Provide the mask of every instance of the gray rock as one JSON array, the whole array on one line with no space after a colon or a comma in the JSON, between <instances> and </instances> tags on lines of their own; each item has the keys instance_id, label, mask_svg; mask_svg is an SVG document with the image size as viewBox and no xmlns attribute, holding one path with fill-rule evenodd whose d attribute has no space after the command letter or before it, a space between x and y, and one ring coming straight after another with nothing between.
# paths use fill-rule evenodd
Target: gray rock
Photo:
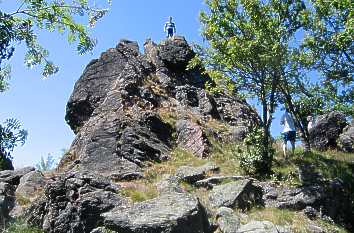
<instances>
[{"instance_id":1,"label":"gray rock","mask_svg":"<svg viewBox=\"0 0 354 233\"><path fill-rule=\"evenodd\" d=\"M135 204L130 208L113 211L103 214L105 220L104 223L107 228L123 233L144 233L148 232L161 233L201 233L208 232L209 228L206 216L204 210L196 198L188 194L174 192L176 193L168 193L147 201Z\"/></svg>"},{"instance_id":2,"label":"gray rock","mask_svg":"<svg viewBox=\"0 0 354 233\"><path fill-rule=\"evenodd\" d=\"M222 233L237 233L240 226L240 218L234 214L232 209L224 207L222 207L218 209L216 215L216 219L218 227L221 232Z\"/></svg>"},{"instance_id":3,"label":"gray rock","mask_svg":"<svg viewBox=\"0 0 354 233\"><path fill-rule=\"evenodd\" d=\"M123 207L128 205L127 200L117 194L119 188L108 180L102 177L96 175L85 173L72 173L59 176L55 178L45 186L44 195L39 198L30 205L26 211L25 216L28 223L42 228L45 232L52 233L80 232L87 233L99 226L102 222L101 214L119 206Z\"/></svg>"},{"instance_id":4,"label":"gray rock","mask_svg":"<svg viewBox=\"0 0 354 233\"><path fill-rule=\"evenodd\" d=\"M326 231L324 231L321 227L314 225L311 224L307 226L307 231L311 233L326 233Z\"/></svg>"},{"instance_id":5,"label":"gray rock","mask_svg":"<svg viewBox=\"0 0 354 233\"><path fill-rule=\"evenodd\" d=\"M0 182L3 182L8 183L12 185L18 185L21 177L30 172L35 170L35 168L33 167L24 167L24 168L13 170L8 170L0 171Z\"/></svg>"},{"instance_id":6,"label":"gray rock","mask_svg":"<svg viewBox=\"0 0 354 233\"><path fill-rule=\"evenodd\" d=\"M345 115L339 112L334 111L327 114L322 115L318 116L312 127L309 132L310 136L310 142L313 147L319 150L325 150L329 148L337 148L337 141L340 135L343 131L347 124L346 120Z\"/></svg>"},{"instance_id":7,"label":"gray rock","mask_svg":"<svg viewBox=\"0 0 354 233\"><path fill-rule=\"evenodd\" d=\"M179 184L180 179L179 178L175 176L165 175L161 180L161 181L157 183L157 188L159 192L160 193L177 192L183 192L183 191Z\"/></svg>"},{"instance_id":8,"label":"gray rock","mask_svg":"<svg viewBox=\"0 0 354 233\"><path fill-rule=\"evenodd\" d=\"M46 183L45 179L43 175L40 171L32 171L21 177L20 182L16 190L16 196L20 196L27 199L32 200L38 195L40 191L42 191Z\"/></svg>"},{"instance_id":9,"label":"gray rock","mask_svg":"<svg viewBox=\"0 0 354 233\"><path fill-rule=\"evenodd\" d=\"M353 152L354 150L354 121L353 119L352 123L345 128L343 129L343 133L340 135L338 141L339 147L342 151L347 152Z\"/></svg>"},{"instance_id":10,"label":"gray rock","mask_svg":"<svg viewBox=\"0 0 354 233\"><path fill-rule=\"evenodd\" d=\"M204 179L209 172L215 172L219 170L219 167L212 163L207 163L202 166L197 167L185 166L179 167L176 171L176 176L182 180L192 184L198 181L199 180Z\"/></svg>"},{"instance_id":11,"label":"gray rock","mask_svg":"<svg viewBox=\"0 0 354 233\"><path fill-rule=\"evenodd\" d=\"M196 181L194 184L197 187L203 187L208 189L212 189L214 186L222 183L227 181L236 180L251 179L253 178L242 176L211 176L213 177L208 177L208 178Z\"/></svg>"},{"instance_id":12,"label":"gray rock","mask_svg":"<svg viewBox=\"0 0 354 233\"><path fill-rule=\"evenodd\" d=\"M209 201L213 207L229 207L241 209L243 210L249 208L252 204L259 203L261 198L261 194L260 190L256 187L252 185L252 181L247 179L232 182L222 185L215 186L209 194Z\"/></svg>"},{"instance_id":13,"label":"gray rock","mask_svg":"<svg viewBox=\"0 0 354 233\"><path fill-rule=\"evenodd\" d=\"M252 221L248 223L244 225L243 225L238 229L237 233L279 233L277 226L272 223L268 221Z\"/></svg>"}]
</instances>

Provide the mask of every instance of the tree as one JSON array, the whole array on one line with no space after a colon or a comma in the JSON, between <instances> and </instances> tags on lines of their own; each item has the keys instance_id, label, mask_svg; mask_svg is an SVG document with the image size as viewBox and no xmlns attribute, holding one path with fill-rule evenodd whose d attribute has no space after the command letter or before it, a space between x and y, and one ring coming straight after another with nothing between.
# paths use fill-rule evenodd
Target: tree
<instances>
[{"instance_id":1,"label":"tree","mask_svg":"<svg viewBox=\"0 0 354 233\"><path fill-rule=\"evenodd\" d=\"M200 54L200 60L205 62L209 70L214 70L211 74L212 78L216 74L234 82L237 92L258 100L262 108L261 115L261 125L263 130L262 143L262 157L263 163L259 165L258 171L264 173L270 172L272 160L270 128L273 120L272 116L277 106L281 101L281 84L295 84L301 75L301 70L292 58L296 51L291 45L296 33L301 27L307 16L303 2L299 0L291 0L287 1L275 0L266 1L254 0L206 0L209 10L201 13L202 33L204 37L209 43L210 47Z\"/></svg>"},{"instance_id":2,"label":"tree","mask_svg":"<svg viewBox=\"0 0 354 233\"><path fill-rule=\"evenodd\" d=\"M16 146L24 144L27 137L27 131L22 129L20 124L18 120L14 119L8 119L2 124L4 125L0 125L0 170L11 170L13 169L11 152L13 151Z\"/></svg>"},{"instance_id":3,"label":"tree","mask_svg":"<svg viewBox=\"0 0 354 233\"><path fill-rule=\"evenodd\" d=\"M88 0L73 0L69 2L64 0L22 0L18 2L18 8L12 12L5 12L0 9L0 93L4 91L8 88L8 82L12 67L8 64L3 63L9 61L15 52L15 47L21 43L25 43L27 50L25 57L25 65L30 68L37 65L42 66L42 76L47 77L59 71L59 69L49 58L49 52L39 44L37 40L40 30L54 31L67 35L67 39L69 43L77 42L77 50L80 55L92 50L96 44L96 40L90 37L87 28L78 19L79 16L88 17L88 23L91 27L106 14L107 9L98 8L90 4ZM20 123L14 119L8 119L2 126L0 123L0 157L2 164L2 169L13 169L11 152L18 145L23 145L27 136L27 132L20 128ZM111 4L110 0L106 3Z\"/></svg>"},{"instance_id":4,"label":"tree","mask_svg":"<svg viewBox=\"0 0 354 233\"><path fill-rule=\"evenodd\" d=\"M49 171L55 168L56 164L56 162L54 158L51 154L48 154L46 158L45 157L44 159L42 155L41 158L40 162L36 164L37 171L38 170L43 172L45 171Z\"/></svg>"},{"instance_id":5,"label":"tree","mask_svg":"<svg viewBox=\"0 0 354 233\"><path fill-rule=\"evenodd\" d=\"M9 66L2 63L8 60L13 56L15 50L15 46L22 42L27 46L27 51L25 57L25 65L30 68L37 65L42 65L42 74L45 78L59 71L53 62L48 59L50 53L39 44L37 40L40 30L46 30L52 32L56 31L62 34L66 34L69 43L78 42L77 50L80 55L92 50L97 41L89 36L87 28L78 21L78 16L87 16L89 25L94 26L96 22L106 14L107 9L101 9L90 5L88 0L74 0L70 2L63 0L21 0L16 11L10 12L4 12L0 9L0 90L6 89L6 81L10 72ZM106 1L110 4L110 0Z\"/></svg>"}]
</instances>

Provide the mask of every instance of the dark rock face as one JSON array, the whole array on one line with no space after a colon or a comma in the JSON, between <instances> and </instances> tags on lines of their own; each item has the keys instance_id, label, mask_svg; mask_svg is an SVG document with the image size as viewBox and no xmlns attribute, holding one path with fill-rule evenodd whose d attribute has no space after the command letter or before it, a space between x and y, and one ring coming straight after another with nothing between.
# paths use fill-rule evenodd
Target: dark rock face
<instances>
[{"instance_id":1,"label":"dark rock face","mask_svg":"<svg viewBox=\"0 0 354 233\"><path fill-rule=\"evenodd\" d=\"M171 192L169 193L165 193L157 198L136 204L130 208L114 210L103 215L105 226L120 233L144 233L148 232L161 233L203 233L209 232L206 216L203 207L201 206L196 198L186 193Z\"/></svg>"},{"instance_id":2,"label":"dark rock face","mask_svg":"<svg viewBox=\"0 0 354 233\"><path fill-rule=\"evenodd\" d=\"M337 148L337 140L347 124L345 117L345 115L339 112L334 111L317 117L317 118L313 125L313 128L309 131L310 135L310 142L313 147L319 150L325 150L329 148Z\"/></svg>"},{"instance_id":3,"label":"dark rock face","mask_svg":"<svg viewBox=\"0 0 354 233\"><path fill-rule=\"evenodd\" d=\"M27 210L25 215L28 223L41 227L45 232L52 233L75 232L80 233L89 232L99 225L102 221L100 214L110 210L117 206L123 206L127 205L127 201L116 193L119 188L111 183L105 178L94 175L78 173L64 175L54 178L45 188L44 195L35 201Z\"/></svg>"},{"instance_id":4,"label":"dark rock face","mask_svg":"<svg viewBox=\"0 0 354 233\"><path fill-rule=\"evenodd\" d=\"M353 120L350 125L349 125L345 128L344 129L342 134L340 135L338 140L339 146L340 149L345 152L353 152L354 150L354 120Z\"/></svg>"},{"instance_id":5,"label":"dark rock face","mask_svg":"<svg viewBox=\"0 0 354 233\"><path fill-rule=\"evenodd\" d=\"M76 135L68 154L65 155L60 163L59 168L65 171L76 169L97 173L101 175L119 180L136 178L142 176L141 169L146 161L161 161L169 158L171 148L175 143L172 136L176 129L176 125L168 124L162 113L168 111L177 121L183 119L189 122L197 122L191 127L185 124L179 124L177 128L179 145L197 136L197 143L190 143L185 147L197 156L204 156L208 148L205 129L210 128L208 122L213 119L226 128L242 126L246 130L258 123L258 117L255 111L243 101L226 95L218 95L208 94L204 89L204 84L211 79L201 73L201 69L185 70L188 63L195 55L185 39L177 36L173 39L166 40L157 45L150 40L145 43L145 53L141 54L136 42L122 40L117 46L103 53L100 58L90 62L77 82L67 105L66 120ZM230 139L232 134L231 129L223 139ZM190 119L196 117L196 121Z\"/></svg>"},{"instance_id":6,"label":"dark rock face","mask_svg":"<svg viewBox=\"0 0 354 233\"><path fill-rule=\"evenodd\" d=\"M15 203L15 188L14 186L7 183L1 182L0 183L0 229L3 229L4 227L3 223L4 224L8 220L10 211L14 207Z\"/></svg>"}]
</instances>

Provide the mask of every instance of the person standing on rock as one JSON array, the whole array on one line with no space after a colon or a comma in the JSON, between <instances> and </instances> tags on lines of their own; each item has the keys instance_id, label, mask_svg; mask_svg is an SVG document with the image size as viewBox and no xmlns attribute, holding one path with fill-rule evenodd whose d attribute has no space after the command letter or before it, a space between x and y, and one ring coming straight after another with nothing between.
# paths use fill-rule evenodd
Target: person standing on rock
<instances>
[{"instance_id":1,"label":"person standing on rock","mask_svg":"<svg viewBox=\"0 0 354 233\"><path fill-rule=\"evenodd\" d=\"M170 16L168 21L165 24L164 28L164 32L167 32L167 38L172 38L176 32L175 22L174 24L172 21L172 17Z\"/></svg>"},{"instance_id":2,"label":"person standing on rock","mask_svg":"<svg viewBox=\"0 0 354 233\"><path fill-rule=\"evenodd\" d=\"M280 120L280 124L284 127L283 130L282 134L283 138L283 151L285 159L287 159L287 142L290 141L292 148L292 154L294 154L295 147L296 131L294 121L287 109L285 109L285 112L282 116Z\"/></svg>"}]
</instances>

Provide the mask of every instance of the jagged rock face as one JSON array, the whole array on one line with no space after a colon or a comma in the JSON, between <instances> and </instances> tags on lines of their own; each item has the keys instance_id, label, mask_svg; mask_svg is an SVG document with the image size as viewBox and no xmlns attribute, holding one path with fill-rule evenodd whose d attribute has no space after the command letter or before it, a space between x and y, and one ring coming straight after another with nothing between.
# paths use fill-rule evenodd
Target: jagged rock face
<instances>
[{"instance_id":1,"label":"jagged rock face","mask_svg":"<svg viewBox=\"0 0 354 233\"><path fill-rule=\"evenodd\" d=\"M128 202L117 193L119 187L102 177L81 173L70 173L54 178L45 188L44 195L35 201L26 211L25 217L28 223L39 226L46 232L51 233L62 233L67 232L84 233L88 233L102 223L103 219L99 215L118 206L125 207Z\"/></svg>"},{"instance_id":2,"label":"jagged rock face","mask_svg":"<svg viewBox=\"0 0 354 233\"><path fill-rule=\"evenodd\" d=\"M204 84L211 79L201 73L201 67L186 71L186 66L195 54L184 38L178 36L173 39L166 40L157 45L150 40L145 43L145 53L141 54L136 42L124 40L119 43L116 48L110 49L102 54L100 58L92 61L86 68L83 74L77 82L67 105L66 120L76 135L68 154L64 156L58 168L66 170L77 168L83 171L89 171L98 173L104 176L116 179L128 179L142 177L141 168L146 161L162 161L169 158L171 148L179 142L174 141L173 135L177 127L166 118L166 114L176 122L183 119L196 124L194 128L199 130L179 130L179 141L189 140L198 134L198 144L184 148L199 156L204 156L208 149L207 136L207 131L217 134L210 125L208 121L215 121L225 129L222 139L227 140L232 139L232 129L239 127L246 130L258 123L258 115L247 103L235 97L220 94L216 95L208 93L204 90Z\"/></svg>"},{"instance_id":3,"label":"jagged rock face","mask_svg":"<svg viewBox=\"0 0 354 233\"><path fill-rule=\"evenodd\" d=\"M350 125L349 125L344 129L342 134L340 135L338 140L339 146L339 148L345 152L353 152L354 150L354 120L353 120Z\"/></svg>"},{"instance_id":4,"label":"jagged rock face","mask_svg":"<svg viewBox=\"0 0 354 233\"><path fill-rule=\"evenodd\" d=\"M312 127L309 132L310 134L310 142L313 147L319 150L325 150L329 148L337 148L337 140L347 124L346 120L345 115L339 112L334 111L327 114L322 115L318 116Z\"/></svg>"}]
</instances>

